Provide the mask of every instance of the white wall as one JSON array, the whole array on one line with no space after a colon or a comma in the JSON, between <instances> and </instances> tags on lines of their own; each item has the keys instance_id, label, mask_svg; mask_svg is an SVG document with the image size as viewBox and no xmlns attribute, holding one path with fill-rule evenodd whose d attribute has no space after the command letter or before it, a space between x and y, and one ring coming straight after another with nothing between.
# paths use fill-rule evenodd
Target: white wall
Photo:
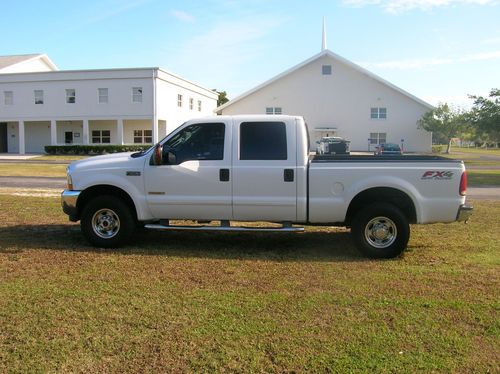
<instances>
[{"instance_id":1,"label":"white wall","mask_svg":"<svg viewBox=\"0 0 500 374\"><path fill-rule=\"evenodd\" d=\"M314 128L321 127L337 128L337 135L345 138L351 141L351 150L367 150L369 134L375 132L387 132L387 142L400 143L400 139L405 139L405 149L409 151L431 152L431 134L417 129L416 122L429 108L388 86L329 56L322 57L246 97L223 110L221 114L264 114L266 107L282 107L283 114L298 115L304 116L309 128L312 140L314 136ZM370 120L370 107L387 107L387 120ZM321 69L324 64L332 65L332 75L322 75ZM315 149L315 144L311 144L311 149Z\"/></svg>"},{"instance_id":2,"label":"white wall","mask_svg":"<svg viewBox=\"0 0 500 374\"><path fill-rule=\"evenodd\" d=\"M167 134L189 119L214 115L214 111L217 106L217 94L180 78L162 71L159 71L157 82L157 110L158 118L166 121ZM183 95L183 100L182 107L178 107L177 102L177 94ZM193 97L193 109L189 109L189 99ZM198 112L198 100L202 100L202 110Z\"/></svg>"},{"instance_id":3,"label":"white wall","mask_svg":"<svg viewBox=\"0 0 500 374\"><path fill-rule=\"evenodd\" d=\"M14 73L35 72L40 72L53 71L54 69L46 63L40 58L33 59L6 67L1 70L1 73Z\"/></svg>"},{"instance_id":4,"label":"white wall","mask_svg":"<svg viewBox=\"0 0 500 374\"><path fill-rule=\"evenodd\" d=\"M50 135L50 121L41 121L35 122L25 121L25 151L28 153L45 153L44 146L46 145L50 145L51 140Z\"/></svg>"},{"instance_id":5,"label":"white wall","mask_svg":"<svg viewBox=\"0 0 500 374\"><path fill-rule=\"evenodd\" d=\"M99 71L57 72L8 75L4 74L0 75L0 118L33 120L54 118L60 120L69 119L97 118L108 119L122 117L129 117L134 118L152 115L153 99L152 69L132 70L125 71ZM132 87L143 87L142 103L132 103ZM108 104L98 104L98 88L108 88ZM3 91L14 91L14 105L4 105ZM72 104L66 103L66 89L76 89L76 103ZM44 90L44 104L34 104L34 90Z\"/></svg>"}]
</instances>

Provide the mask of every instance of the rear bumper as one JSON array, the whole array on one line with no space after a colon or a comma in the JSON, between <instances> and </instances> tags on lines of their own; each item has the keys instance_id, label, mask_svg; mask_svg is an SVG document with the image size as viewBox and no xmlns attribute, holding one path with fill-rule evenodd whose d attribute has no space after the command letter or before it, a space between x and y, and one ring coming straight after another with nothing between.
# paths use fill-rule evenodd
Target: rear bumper
<instances>
[{"instance_id":1,"label":"rear bumper","mask_svg":"<svg viewBox=\"0 0 500 374\"><path fill-rule=\"evenodd\" d=\"M464 204L459 207L457 214L456 221L466 221L469 219L473 212L473 207Z\"/></svg>"},{"instance_id":2,"label":"rear bumper","mask_svg":"<svg viewBox=\"0 0 500 374\"><path fill-rule=\"evenodd\" d=\"M79 219L78 214L77 205L77 201L81 191L65 190L61 193L61 202L62 208L64 213L68 215L70 220L74 222Z\"/></svg>"}]
</instances>

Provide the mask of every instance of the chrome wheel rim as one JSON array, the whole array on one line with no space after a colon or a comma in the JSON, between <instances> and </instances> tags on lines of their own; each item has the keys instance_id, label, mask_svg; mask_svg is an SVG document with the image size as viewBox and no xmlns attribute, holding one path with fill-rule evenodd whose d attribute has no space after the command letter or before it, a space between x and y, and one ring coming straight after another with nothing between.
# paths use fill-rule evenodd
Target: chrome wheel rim
<instances>
[{"instance_id":1,"label":"chrome wheel rim","mask_svg":"<svg viewBox=\"0 0 500 374\"><path fill-rule=\"evenodd\" d=\"M101 238L105 239L109 239L115 237L119 231L120 227L120 221L118 216L113 210L106 208L99 210L95 212L92 218L92 227L95 234Z\"/></svg>"},{"instance_id":2,"label":"chrome wheel rim","mask_svg":"<svg viewBox=\"0 0 500 374\"><path fill-rule=\"evenodd\" d=\"M393 244L396 239L397 235L397 228L394 222L390 219L386 217L380 216L381 217L376 217L370 220L365 227L365 238L368 243L372 246L378 248L386 248Z\"/></svg>"}]
</instances>

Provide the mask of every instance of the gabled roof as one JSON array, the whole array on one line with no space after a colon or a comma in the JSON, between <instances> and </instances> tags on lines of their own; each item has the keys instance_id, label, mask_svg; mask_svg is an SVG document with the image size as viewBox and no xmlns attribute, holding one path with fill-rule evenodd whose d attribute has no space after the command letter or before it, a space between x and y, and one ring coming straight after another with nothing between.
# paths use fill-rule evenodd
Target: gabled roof
<instances>
[{"instance_id":1,"label":"gabled roof","mask_svg":"<svg viewBox=\"0 0 500 374\"><path fill-rule=\"evenodd\" d=\"M54 70L58 70L57 66L54 64L46 54L27 54L23 55L16 55L0 56L0 71L5 68L22 63L28 62L28 61L36 59L42 59L50 68Z\"/></svg>"},{"instance_id":2,"label":"gabled roof","mask_svg":"<svg viewBox=\"0 0 500 374\"><path fill-rule=\"evenodd\" d=\"M231 105L260 90L265 87L286 76L315 61L325 56L330 57L365 75L391 88L430 109L434 108L432 105L422 100L371 72L338 55L327 49L326 49L280 74L244 93L215 109L216 114L217 113Z\"/></svg>"}]
</instances>

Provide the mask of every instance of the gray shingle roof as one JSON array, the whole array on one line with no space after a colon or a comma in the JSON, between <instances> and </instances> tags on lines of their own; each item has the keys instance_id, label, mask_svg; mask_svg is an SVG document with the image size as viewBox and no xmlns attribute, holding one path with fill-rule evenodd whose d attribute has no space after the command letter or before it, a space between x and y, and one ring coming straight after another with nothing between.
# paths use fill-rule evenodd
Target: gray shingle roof
<instances>
[{"instance_id":1,"label":"gray shingle roof","mask_svg":"<svg viewBox=\"0 0 500 374\"><path fill-rule=\"evenodd\" d=\"M18 55L0 56L0 69L6 68L7 67L21 62L32 58L38 56L42 56L42 54L26 54L24 55Z\"/></svg>"}]
</instances>

